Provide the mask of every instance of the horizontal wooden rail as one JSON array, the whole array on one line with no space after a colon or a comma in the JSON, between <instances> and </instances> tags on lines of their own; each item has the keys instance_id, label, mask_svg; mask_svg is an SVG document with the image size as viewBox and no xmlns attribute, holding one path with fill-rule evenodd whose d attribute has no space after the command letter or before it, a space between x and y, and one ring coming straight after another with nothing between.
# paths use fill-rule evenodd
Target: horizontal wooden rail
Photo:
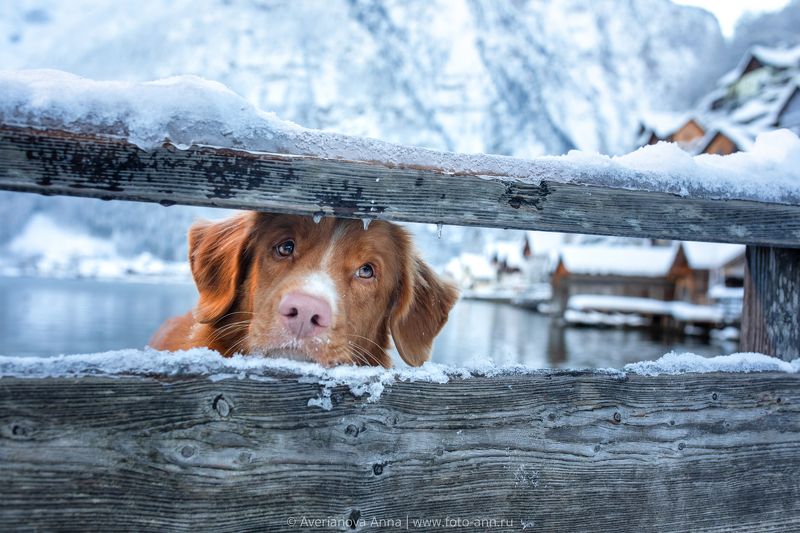
<instances>
[{"instance_id":1,"label":"horizontal wooden rail","mask_svg":"<svg viewBox=\"0 0 800 533\"><path fill-rule=\"evenodd\" d=\"M205 147L180 150L169 144L148 152L122 140L108 137L0 126L0 189L112 199L158 202L164 205L185 204L306 214L329 214L344 217L552 231L794 247L800 247L800 205L736 200L595 185L569 162L546 160L536 163L537 184L495 176L457 175L426 167L403 168L374 162L335 160L315 157L260 153ZM617 168L592 171L611 174L629 173L629 183L647 174Z\"/></svg>"},{"instance_id":2,"label":"horizontal wooden rail","mask_svg":"<svg viewBox=\"0 0 800 533\"><path fill-rule=\"evenodd\" d=\"M538 374L454 379L446 384L401 382L391 386L375 404L352 396L346 387L334 388L330 412L306 405L321 387L284 374L212 381L208 376L43 378L1 378L0 389L0 529L66 530L349 530L352 524L360 530L553 531L757 531L800 530L800 377L795 374L691 374L651 377L618 374L551 372Z\"/></svg>"}]
</instances>

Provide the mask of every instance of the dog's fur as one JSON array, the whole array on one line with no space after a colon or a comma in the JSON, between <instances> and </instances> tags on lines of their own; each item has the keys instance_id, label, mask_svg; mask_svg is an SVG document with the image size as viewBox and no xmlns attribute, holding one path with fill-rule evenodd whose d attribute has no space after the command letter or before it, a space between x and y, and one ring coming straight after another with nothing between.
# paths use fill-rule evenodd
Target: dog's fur
<instances>
[{"instance_id":1,"label":"dog's fur","mask_svg":"<svg viewBox=\"0 0 800 533\"><path fill-rule=\"evenodd\" d=\"M318 223L307 217L247 212L217 223L199 222L189 230L189 256L192 273L199 292L199 302L192 312L167 320L151 339L150 345L157 349L174 350L206 346L228 357L236 353L291 357L318 362L325 366L348 364L392 366L388 351L390 334L401 357L411 366L418 366L429 359L434 338L445 324L449 312L457 299L457 289L439 278L417 255L406 230L391 223L374 220L365 231L360 221L326 218ZM291 294L325 301L331 309L330 322L310 336L292 335L278 309L282 299ZM279 246L289 240L294 242L294 252L287 257L281 256ZM358 276L364 273L375 272L373 277ZM359 270L368 263L372 270Z\"/></svg>"}]
</instances>

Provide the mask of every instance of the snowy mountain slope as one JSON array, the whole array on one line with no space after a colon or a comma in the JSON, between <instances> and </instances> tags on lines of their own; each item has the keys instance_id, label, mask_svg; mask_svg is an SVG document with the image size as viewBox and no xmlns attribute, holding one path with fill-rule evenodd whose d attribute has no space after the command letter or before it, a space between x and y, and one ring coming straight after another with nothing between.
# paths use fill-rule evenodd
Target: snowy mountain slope
<instances>
[{"instance_id":1,"label":"snowy mountain slope","mask_svg":"<svg viewBox=\"0 0 800 533\"><path fill-rule=\"evenodd\" d=\"M715 18L702 10L676 6L667 0L593 1L434 0L400 1L334 0L323 2L188 0L133 2L23 0L5 5L0 15L3 45L0 49L0 68L56 68L97 79L147 80L188 73L220 81L255 104L301 125L456 151L486 151L517 155L558 154L572 147L615 153L627 146L628 126L634 124L633 110L686 105L690 101L680 89L707 69L722 42Z\"/></svg>"},{"instance_id":2,"label":"snowy mountain slope","mask_svg":"<svg viewBox=\"0 0 800 533\"><path fill-rule=\"evenodd\" d=\"M757 14L746 13L738 23L733 41L727 50L726 55L731 69L752 46L757 45L786 48L800 44L800 0L792 0L780 11Z\"/></svg>"},{"instance_id":3,"label":"snowy mountain slope","mask_svg":"<svg viewBox=\"0 0 800 533\"><path fill-rule=\"evenodd\" d=\"M527 0L430 0L402 1L336 0L315 3L275 0L151 0L147 2L107 2L100 0L21 0L0 4L0 68L57 68L97 79L146 80L187 73L221 81L254 104L302 125L413 145L467 152L483 151L522 156L562 153L572 148L615 153L629 146L640 109L686 107L701 88L722 42L715 18L700 9L676 6L667 0ZM0 246L18 234L31 214L40 211L113 240L120 252L134 254L146 251L170 260L185 254L185 228L198 211L190 208L110 203L88 200L46 198L0 193L0 213L10 222L0 227ZM444 235L455 241L482 241L495 233L450 227ZM424 248L445 256L444 245L423 228L419 231Z\"/></svg>"}]
</instances>

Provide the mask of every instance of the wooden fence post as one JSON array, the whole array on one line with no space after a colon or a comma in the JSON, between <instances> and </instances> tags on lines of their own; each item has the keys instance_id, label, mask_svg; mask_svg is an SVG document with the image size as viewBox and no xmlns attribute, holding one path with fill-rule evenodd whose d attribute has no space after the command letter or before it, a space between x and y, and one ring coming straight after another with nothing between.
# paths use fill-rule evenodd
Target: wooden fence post
<instances>
[{"instance_id":1,"label":"wooden fence post","mask_svg":"<svg viewBox=\"0 0 800 533\"><path fill-rule=\"evenodd\" d=\"M746 250L745 279L745 290L740 349L745 352L759 352L775 356L788 361L800 356L800 249L753 246L748 246Z\"/></svg>"}]
</instances>

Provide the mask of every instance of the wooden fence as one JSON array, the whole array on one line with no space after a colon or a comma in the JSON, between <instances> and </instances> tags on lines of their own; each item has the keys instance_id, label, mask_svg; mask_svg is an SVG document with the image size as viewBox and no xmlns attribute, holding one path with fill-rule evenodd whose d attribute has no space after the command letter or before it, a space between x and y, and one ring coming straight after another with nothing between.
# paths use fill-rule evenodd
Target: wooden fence
<instances>
[{"instance_id":1,"label":"wooden fence","mask_svg":"<svg viewBox=\"0 0 800 533\"><path fill-rule=\"evenodd\" d=\"M331 411L306 406L320 388L285 375L269 381L229 379L212 383L207 376L20 379L0 378L0 473L0 526L4 530L78 528L96 530L349 530L348 518L364 519L358 530L405 530L405 520L497 520L497 527L408 526L410 530L657 531L787 531L800 529L800 377L793 374L705 374L655 377L551 372L455 380L445 384L408 382L392 385L375 404L353 398L344 386L333 390ZM339 519L332 527L303 527L302 520ZM402 528L377 528L375 520L403 520Z\"/></svg>"},{"instance_id":2,"label":"wooden fence","mask_svg":"<svg viewBox=\"0 0 800 533\"><path fill-rule=\"evenodd\" d=\"M319 386L276 373L254 379L213 381L202 375L0 379L0 529L62 529L379 530L383 529L522 530L787 530L800 528L800 378L795 374L690 374L652 377L591 372L544 372L454 380L446 384L403 382L394 385L374 404L336 388L330 412L306 406ZM739 243L748 244L742 348L790 360L800 355L800 205L788 203L732 200L599 186L572 174L569 164L543 163L537 185L492 176L454 175L438 169L201 147L179 150L169 144L148 153L120 139L0 125L0 189L91 197L393 220Z\"/></svg>"}]
</instances>

